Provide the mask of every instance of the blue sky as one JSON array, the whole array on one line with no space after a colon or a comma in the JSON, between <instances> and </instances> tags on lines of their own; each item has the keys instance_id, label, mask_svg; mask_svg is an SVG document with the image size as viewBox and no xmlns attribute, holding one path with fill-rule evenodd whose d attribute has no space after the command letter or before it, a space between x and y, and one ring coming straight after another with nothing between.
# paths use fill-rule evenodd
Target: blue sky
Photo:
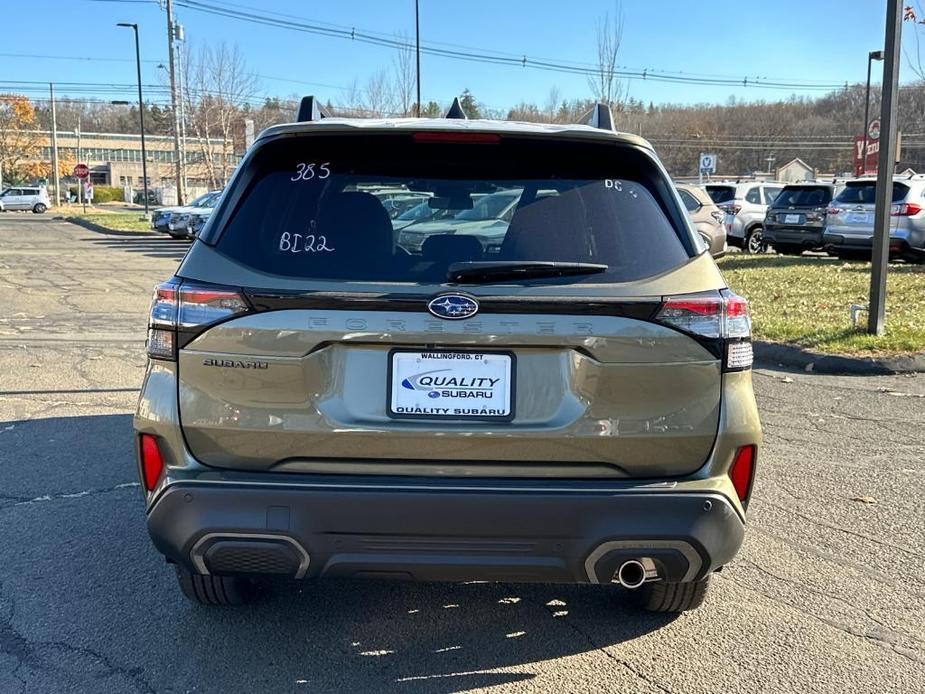
<instances>
[{"instance_id":1,"label":"blue sky","mask_svg":"<svg viewBox=\"0 0 925 694\"><path fill-rule=\"evenodd\" d=\"M792 82L842 83L864 81L867 51L883 46L885 2L879 0L778 0L758 2L728 0L678 1L625 0L622 4L624 28L619 64L632 69L736 78L775 78ZM165 16L154 0L51 0L44 3L40 22L33 11L6 9L0 55L0 89L10 91L10 81L134 83L134 46L129 30L114 27L119 20L140 24L144 83L163 83L163 73L155 63L167 58ZM421 0L422 43L461 45L461 52L488 51L572 63L595 62L595 24L607 11L614 12L614 0L571 2L543 0ZM393 49L259 25L179 7L177 13L191 43L236 42L260 79L262 94L282 96L311 93L340 102L354 80L362 87L370 75L391 64ZM554 85L564 99L590 96L585 76L463 61L427 55L422 60L422 98L444 102L467 87L489 107L503 109L522 100L544 103ZM276 12L311 21L387 35L414 34L414 0L332 0L324 2L289 0L200 0L204 3L263 13ZM729 97L772 100L810 91L664 83L637 80L628 82L629 95L647 102L726 102ZM76 94L76 88L61 85L58 92ZM22 56L68 56L68 60ZM91 95L95 88L83 88L83 95Z\"/></svg>"}]
</instances>

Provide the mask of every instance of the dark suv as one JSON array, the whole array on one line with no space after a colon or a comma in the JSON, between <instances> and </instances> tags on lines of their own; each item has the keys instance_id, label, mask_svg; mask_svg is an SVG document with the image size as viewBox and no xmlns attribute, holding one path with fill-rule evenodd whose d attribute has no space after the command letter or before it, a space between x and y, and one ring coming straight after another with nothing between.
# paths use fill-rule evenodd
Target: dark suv
<instances>
[{"instance_id":1,"label":"dark suv","mask_svg":"<svg viewBox=\"0 0 925 694\"><path fill-rule=\"evenodd\" d=\"M149 534L158 550L174 563L183 593L202 604L236 604L246 600L253 580L268 575L297 579L344 576L440 580L534 581L621 585L636 590L648 610L681 611L701 604L711 575L732 560L741 545L761 434L751 381L750 323L746 301L730 292L649 143L613 131L608 110L601 106L580 126L444 119L372 121L327 118L308 97L301 122L269 128L257 139L174 276L156 288L150 314L147 369L134 422ZM394 220L373 192L389 188L423 194L432 209L461 212L498 193L514 198L502 230L429 224L426 238L405 242L409 222Z\"/></svg>"},{"instance_id":2,"label":"dark suv","mask_svg":"<svg viewBox=\"0 0 925 694\"><path fill-rule=\"evenodd\" d=\"M826 183L802 183L787 185L769 206L764 223L764 240L780 253L787 255L799 255L805 250L821 250L823 246L823 235L826 219L826 210L835 193L835 185Z\"/></svg>"}]
</instances>

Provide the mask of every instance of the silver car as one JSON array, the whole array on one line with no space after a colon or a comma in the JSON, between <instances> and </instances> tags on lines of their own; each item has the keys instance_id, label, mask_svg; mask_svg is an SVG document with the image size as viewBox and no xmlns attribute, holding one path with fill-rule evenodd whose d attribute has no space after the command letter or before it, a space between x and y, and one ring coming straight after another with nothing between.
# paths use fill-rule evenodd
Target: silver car
<instances>
[{"instance_id":1,"label":"silver car","mask_svg":"<svg viewBox=\"0 0 925 694\"><path fill-rule=\"evenodd\" d=\"M30 187L18 186L5 189L0 195L0 211L15 210L31 211L37 214L44 213L51 204L44 187Z\"/></svg>"},{"instance_id":2,"label":"silver car","mask_svg":"<svg viewBox=\"0 0 925 694\"><path fill-rule=\"evenodd\" d=\"M832 254L845 258L870 255L873 242L876 180L872 178L862 178L847 182L845 187L834 199L827 210L827 218L823 241L825 249ZM925 260L925 176L919 175L909 178L894 178L893 184L890 229L890 256L918 262Z\"/></svg>"},{"instance_id":3,"label":"silver car","mask_svg":"<svg viewBox=\"0 0 925 694\"><path fill-rule=\"evenodd\" d=\"M728 244L740 248L748 253L760 253L766 250L767 245L763 238L763 224L768 207L782 190L785 184L778 182L756 181L741 183L710 183L705 186L707 192L720 209L726 214L725 223Z\"/></svg>"}]
</instances>

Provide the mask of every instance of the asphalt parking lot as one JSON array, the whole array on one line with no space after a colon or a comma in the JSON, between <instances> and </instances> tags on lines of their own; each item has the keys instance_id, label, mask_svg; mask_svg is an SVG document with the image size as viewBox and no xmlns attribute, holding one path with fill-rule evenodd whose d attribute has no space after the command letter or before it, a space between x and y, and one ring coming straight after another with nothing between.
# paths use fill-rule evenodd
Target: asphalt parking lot
<instances>
[{"instance_id":1,"label":"asphalt parking lot","mask_svg":"<svg viewBox=\"0 0 925 694\"><path fill-rule=\"evenodd\" d=\"M502 691L721 692L925 692L925 376L835 377L760 368L754 377L765 430L765 443L744 552L719 576L704 608L676 618L641 614L628 607L620 589L567 586L486 584L436 585L366 582L326 582L278 589L251 607L234 610L196 608L180 595L171 572L148 543L132 456L131 417L145 362L143 346L147 304L153 283L171 274L186 245L160 237L102 235L44 216L8 213L0 222L0 692L240 692L347 691L453 692L484 688Z\"/></svg>"}]
</instances>

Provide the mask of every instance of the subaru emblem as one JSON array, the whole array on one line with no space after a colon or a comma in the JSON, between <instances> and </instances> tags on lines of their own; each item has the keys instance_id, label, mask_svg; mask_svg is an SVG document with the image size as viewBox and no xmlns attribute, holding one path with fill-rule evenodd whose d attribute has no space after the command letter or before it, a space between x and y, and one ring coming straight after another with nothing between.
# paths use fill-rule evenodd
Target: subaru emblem
<instances>
[{"instance_id":1,"label":"subaru emblem","mask_svg":"<svg viewBox=\"0 0 925 694\"><path fill-rule=\"evenodd\" d=\"M474 299L467 296L455 294L447 294L436 297L428 303L428 309L433 315L443 319L456 320L468 318L475 315L479 308L478 302Z\"/></svg>"}]
</instances>

